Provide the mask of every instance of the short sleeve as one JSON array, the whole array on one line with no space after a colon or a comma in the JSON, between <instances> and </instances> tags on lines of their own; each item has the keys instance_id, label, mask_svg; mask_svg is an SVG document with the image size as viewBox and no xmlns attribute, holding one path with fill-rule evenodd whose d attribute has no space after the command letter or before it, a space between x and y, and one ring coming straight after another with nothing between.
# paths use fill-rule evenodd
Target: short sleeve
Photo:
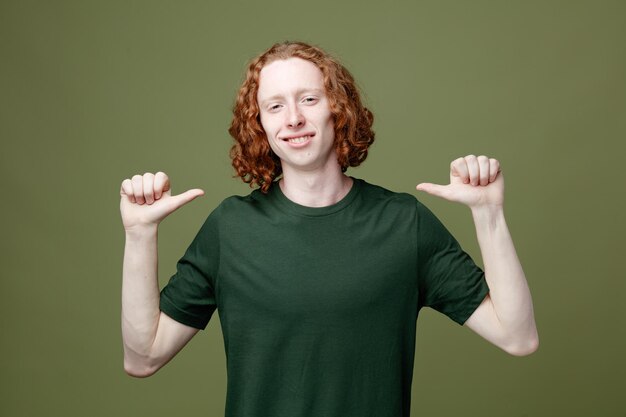
<instances>
[{"instance_id":1,"label":"short sleeve","mask_svg":"<svg viewBox=\"0 0 626 417\"><path fill-rule=\"evenodd\" d=\"M182 257L177 263L176 272L170 279L168 283L162 290L160 294L160 310L175 320L179 322L198 329L205 329L217 306L214 285L219 265L219 231L217 225L217 216L215 210L207 219Z\"/></svg>"},{"instance_id":2,"label":"short sleeve","mask_svg":"<svg viewBox=\"0 0 626 417\"><path fill-rule=\"evenodd\" d=\"M419 307L427 306L439 311L461 325L467 320L488 294L489 290L483 271L461 247L457 241L434 214L425 206L417 200L417 231Z\"/></svg>"}]
</instances>

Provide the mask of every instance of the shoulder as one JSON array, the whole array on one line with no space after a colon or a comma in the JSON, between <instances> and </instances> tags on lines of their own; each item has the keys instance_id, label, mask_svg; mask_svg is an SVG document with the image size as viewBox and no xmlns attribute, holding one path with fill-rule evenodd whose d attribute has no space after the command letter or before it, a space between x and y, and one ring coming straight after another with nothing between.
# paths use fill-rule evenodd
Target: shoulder
<instances>
[{"instance_id":1,"label":"shoulder","mask_svg":"<svg viewBox=\"0 0 626 417\"><path fill-rule=\"evenodd\" d=\"M234 209L238 209L247 207L258 204L268 196L263 194L260 190L256 189L247 195L232 195L225 198L222 201L215 209L214 212L218 212L227 211Z\"/></svg>"},{"instance_id":2,"label":"shoulder","mask_svg":"<svg viewBox=\"0 0 626 417\"><path fill-rule=\"evenodd\" d=\"M198 232L198 237L203 237L207 239L211 239L222 234L222 231L226 231L231 229L236 225L242 222L242 219L253 219L254 206L258 204L258 199L256 195L256 190L246 196L234 195L225 198L211 211L206 216L203 223Z\"/></svg>"},{"instance_id":3,"label":"shoulder","mask_svg":"<svg viewBox=\"0 0 626 417\"><path fill-rule=\"evenodd\" d=\"M369 183L363 180L356 180L360 182L362 199L368 204L375 205L379 205L386 208L392 208L401 210L415 212L417 205L421 204L414 195L404 192L393 191L381 186Z\"/></svg>"},{"instance_id":4,"label":"shoulder","mask_svg":"<svg viewBox=\"0 0 626 417\"><path fill-rule=\"evenodd\" d=\"M401 216L405 219L411 219L419 225L418 227L422 228L435 224L438 228L441 222L433 212L422 202L414 195L404 192L399 192L393 191L381 186L369 183L363 180L359 180L361 184L363 204L374 211L379 210L387 217L392 215Z\"/></svg>"},{"instance_id":5,"label":"shoulder","mask_svg":"<svg viewBox=\"0 0 626 417\"><path fill-rule=\"evenodd\" d=\"M240 218L243 216L248 216L265 208L268 204L269 195L262 193L258 188L247 195L232 195L226 198L210 213L209 218L217 222L221 222L230 219Z\"/></svg>"}]
</instances>

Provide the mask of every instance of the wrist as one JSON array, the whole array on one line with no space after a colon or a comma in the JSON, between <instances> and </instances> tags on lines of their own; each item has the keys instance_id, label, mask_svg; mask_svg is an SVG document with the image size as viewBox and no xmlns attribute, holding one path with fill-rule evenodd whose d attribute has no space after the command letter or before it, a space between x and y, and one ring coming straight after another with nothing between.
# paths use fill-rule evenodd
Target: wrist
<instances>
[{"instance_id":1,"label":"wrist","mask_svg":"<svg viewBox=\"0 0 626 417\"><path fill-rule=\"evenodd\" d=\"M129 227L125 228L125 235L127 240L132 240L139 241L156 237L158 230L158 224L144 224L142 225L136 225Z\"/></svg>"},{"instance_id":2,"label":"wrist","mask_svg":"<svg viewBox=\"0 0 626 417\"><path fill-rule=\"evenodd\" d=\"M486 226L491 229L495 229L499 224L505 224L504 211L502 205L485 205L483 206L475 207L471 207L471 211L474 221L477 226Z\"/></svg>"},{"instance_id":3,"label":"wrist","mask_svg":"<svg viewBox=\"0 0 626 417\"><path fill-rule=\"evenodd\" d=\"M470 209L473 215L478 215L482 216L491 215L498 215L503 213L504 209L502 204L487 204L483 205L475 206L470 206Z\"/></svg>"}]
</instances>

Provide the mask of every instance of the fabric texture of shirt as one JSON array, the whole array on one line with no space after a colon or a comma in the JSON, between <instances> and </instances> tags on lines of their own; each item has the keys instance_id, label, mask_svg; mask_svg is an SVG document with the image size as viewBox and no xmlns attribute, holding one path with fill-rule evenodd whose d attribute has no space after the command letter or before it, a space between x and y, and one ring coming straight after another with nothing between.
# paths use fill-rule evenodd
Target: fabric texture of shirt
<instances>
[{"instance_id":1,"label":"fabric texture of shirt","mask_svg":"<svg viewBox=\"0 0 626 417\"><path fill-rule=\"evenodd\" d=\"M489 291L482 271L435 216L412 195L393 192L355 178L352 188L342 200L331 206L316 208L299 205L286 198L275 182L266 195L257 190L245 197L235 196L226 199L210 214L177 266L177 271L161 292L160 309L178 322L203 330L217 309L224 339L227 368L226 417L409 417L416 336L416 322L420 308L429 306L463 325Z\"/></svg>"}]
</instances>

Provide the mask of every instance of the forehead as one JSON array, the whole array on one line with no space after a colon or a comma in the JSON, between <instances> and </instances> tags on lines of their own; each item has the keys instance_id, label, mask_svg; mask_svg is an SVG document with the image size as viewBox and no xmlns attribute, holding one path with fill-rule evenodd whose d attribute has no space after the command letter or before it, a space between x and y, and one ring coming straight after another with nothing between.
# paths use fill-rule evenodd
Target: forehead
<instances>
[{"instance_id":1,"label":"forehead","mask_svg":"<svg viewBox=\"0 0 626 417\"><path fill-rule=\"evenodd\" d=\"M286 96L305 89L319 89L324 90L323 75L321 71L316 65L309 61L299 58L289 58L285 60L276 60L266 65L260 72L257 100L261 101L269 97L277 95L282 95Z\"/></svg>"}]
</instances>

